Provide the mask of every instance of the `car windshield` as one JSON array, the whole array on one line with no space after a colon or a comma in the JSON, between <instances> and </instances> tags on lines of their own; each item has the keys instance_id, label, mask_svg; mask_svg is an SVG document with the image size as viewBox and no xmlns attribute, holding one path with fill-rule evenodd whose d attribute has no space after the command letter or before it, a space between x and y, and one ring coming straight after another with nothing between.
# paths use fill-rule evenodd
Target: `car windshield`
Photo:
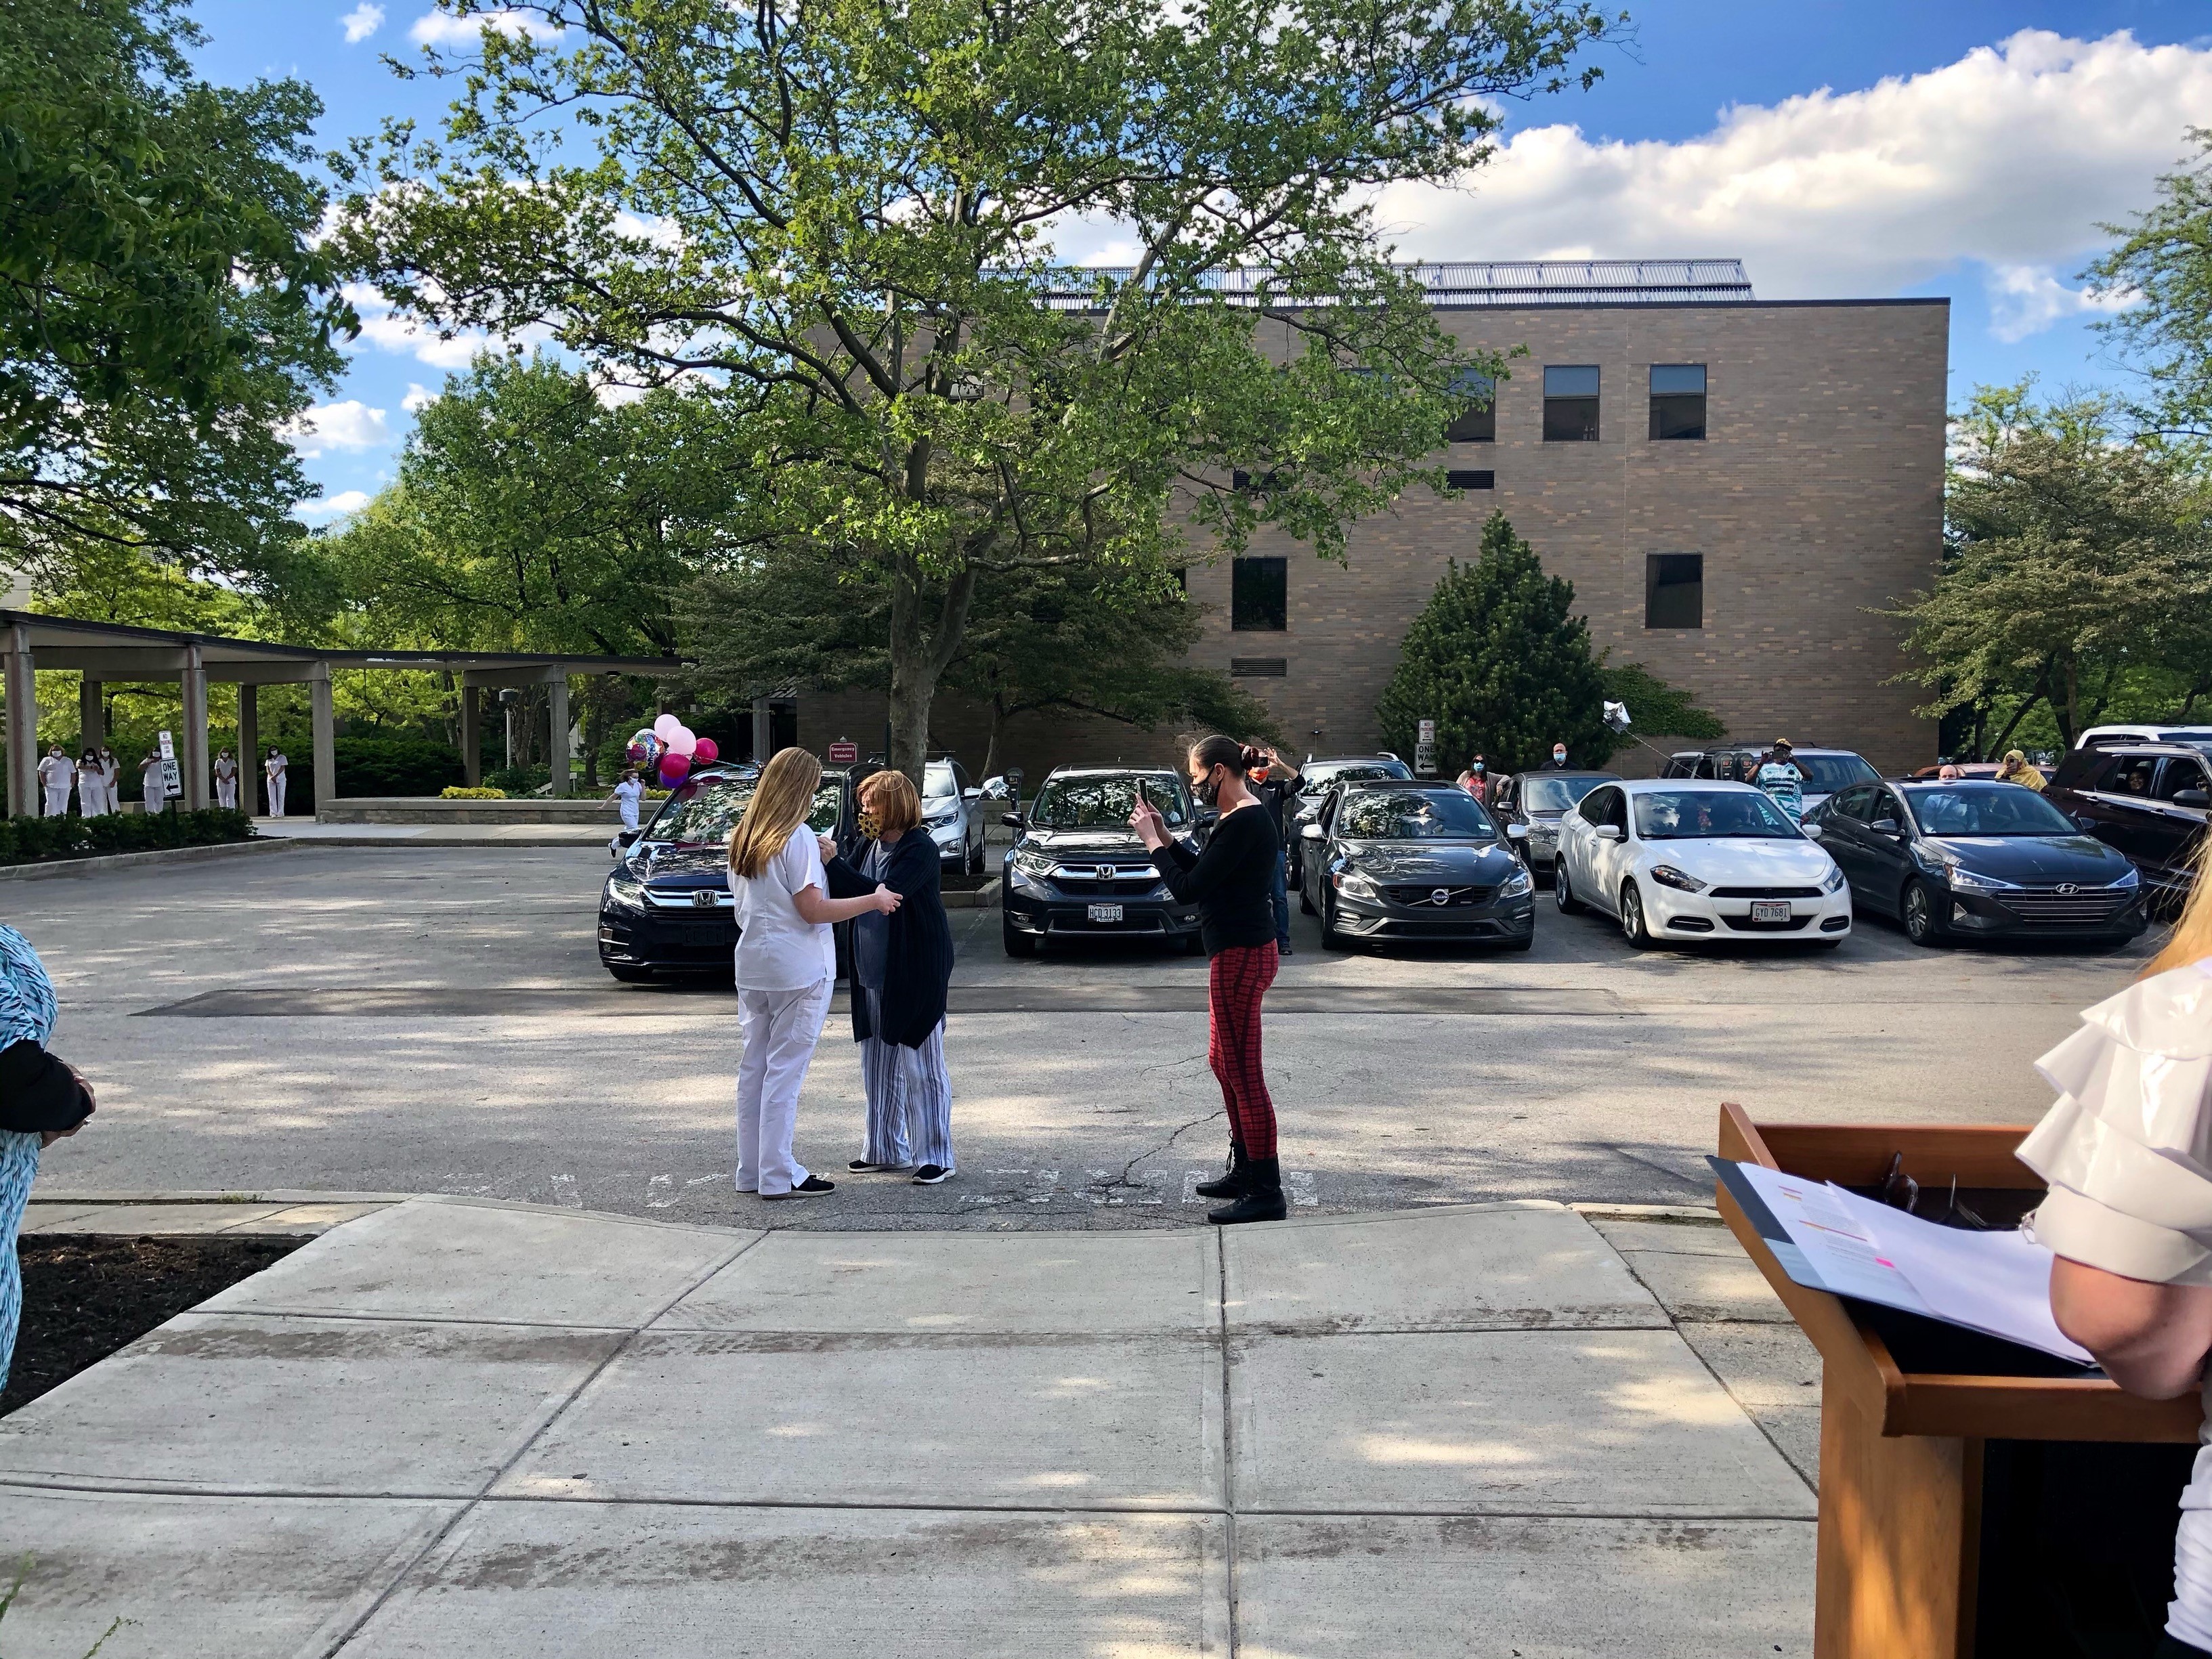
<instances>
[{"instance_id":1,"label":"car windshield","mask_svg":"<svg viewBox=\"0 0 2212 1659\"><path fill-rule=\"evenodd\" d=\"M1644 793L1633 795L1638 836L1647 841L1728 838L1795 839L1799 832L1765 794L1744 792L1686 790Z\"/></svg>"},{"instance_id":2,"label":"car windshield","mask_svg":"<svg viewBox=\"0 0 2212 1659\"><path fill-rule=\"evenodd\" d=\"M1601 777L1551 777L1534 775L1523 779L1523 800L1526 810L1533 811L1563 811L1573 806L1605 779Z\"/></svg>"},{"instance_id":3,"label":"car windshield","mask_svg":"<svg viewBox=\"0 0 2212 1659\"><path fill-rule=\"evenodd\" d=\"M1412 774L1401 762L1379 760L1336 763L1316 763L1301 773L1301 786L1307 793L1316 793L1333 784L1377 780L1410 779Z\"/></svg>"},{"instance_id":4,"label":"car windshield","mask_svg":"<svg viewBox=\"0 0 2212 1659\"><path fill-rule=\"evenodd\" d=\"M2080 833L2076 826L2036 791L2017 786L1999 785L1972 788L1922 788L1905 791L1905 796L1923 834L1938 836L2073 836Z\"/></svg>"},{"instance_id":5,"label":"car windshield","mask_svg":"<svg viewBox=\"0 0 2212 1659\"><path fill-rule=\"evenodd\" d=\"M1135 775L1050 779L1041 787L1030 810L1030 823L1036 828L1050 830L1125 828L1134 808L1139 777ZM1186 787L1167 775L1146 774L1141 780L1150 799L1170 827L1188 823L1190 810Z\"/></svg>"},{"instance_id":6,"label":"car windshield","mask_svg":"<svg viewBox=\"0 0 2212 1659\"><path fill-rule=\"evenodd\" d=\"M922 795L927 800L948 800L957 798L958 793L953 769L950 763L933 763L925 766Z\"/></svg>"},{"instance_id":7,"label":"car windshield","mask_svg":"<svg viewBox=\"0 0 2212 1659\"><path fill-rule=\"evenodd\" d=\"M678 786L649 830L649 840L703 845L726 842L737 825L757 784L755 777L689 781ZM837 779L825 778L817 790L807 823L817 834L834 833L838 823L842 786Z\"/></svg>"},{"instance_id":8,"label":"car windshield","mask_svg":"<svg viewBox=\"0 0 2212 1659\"><path fill-rule=\"evenodd\" d=\"M1401 790L1364 789L1348 793L1334 823L1335 834L1350 838L1383 840L1494 839L1498 832L1483 807L1470 796L1456 789Z\"/></svg>"},{"instance_id":9,"label":"car windshield","mask_svg":"<svg viewBox=\"0 0 2212 1659\"><path fill-rule=\"evenodd\" d=\"M1802 775L1806 791L1815 793L1830 793L1863 783L1878 781L1879 775L1868 761L1856 754L1796 755L1793 761Z\"/></svg>"}]
</instances>

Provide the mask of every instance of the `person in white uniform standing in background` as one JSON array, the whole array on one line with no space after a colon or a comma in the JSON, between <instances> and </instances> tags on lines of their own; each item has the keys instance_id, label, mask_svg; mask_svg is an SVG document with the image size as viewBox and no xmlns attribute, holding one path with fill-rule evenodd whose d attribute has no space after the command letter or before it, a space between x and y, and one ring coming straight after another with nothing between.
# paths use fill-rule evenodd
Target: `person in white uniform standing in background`
<instances>
[{"instance_id":1,"label":"person in white uniform standing in background","mask_svg":"<svg viewBox=\"0 0 2212 1659\"><path fill-rule=\"evenodd\" d=\"M149 751L142 763L142 781L143 811L149 815L165 811L167 796L165 763L157 747Z\"/></svg>"},{"instance_id":2,"label":"person in white uniform standing in background","mask_svg":"<svg viewBox=\"0 0 2212 1659\"><path fill-rule=\"evenodd\" d=\"M635 768L626 768L608 799L617 805L622 828L635 832L640 826L640 810L644 789Z\"/></svg>"},{"instance_id":3,"label":"person in white uniform standing in background","mask_svg":"<svg viewBox=\"0 0 2212 1659\"><path fill-rule=\"evenodd\" d=\"M98 750L100 766L102 774L105 810L111 812L119 811L120 798L119 788L120 764L112 748L104 742Z\"/></svg>"},{"instance_id":4,"label":"person in white uniform standing in background","mask_svg":"<svg viewBox=\"0 0 2212 1659\"><path fill-rule=\"evenodd\" d=\"M771 1200L831 1192L834 1183L812 1175L795 1159L793 1146L799 1096L826 1016L836 969L832 925L872 910L888 915L898 908L900 896L879 883L870 895L831 901L817 842L806 822L822 778L820 763L805 750L789 747L768 763L728 844L728 877L741 932L734 957L743 1049L738 1078L736 1189Z\"/></svg>"},{"instance_id":5,"label":"person in white uniform standing in background","mask_svg":"<svg viewBox=\"0 0 2212 1659\"><path fill-rule=\"evenodd\" d=\"M226 749L219 751L213 768L213 771L217 805L224 809L234 809L237 805L239 768L230 751Z\"/></svg>"},{"instance_id":6,"label":"person in white uniform standing in background","mask_svg":"<svg viewBox=\"0 0 2212 1659\"><path fill-rule=\"evenodd\" d=\"M269 816L280 818L285 816L285 797L288 760L278 747L270 745L263 767L266 775Z\"/></svg>"},{"instance_id":7,"label":"person in white uniform standing in background","mask_svg":"<svg viewBox=\"0 0 2212 1659\"><path fill-rule=\"evenodd\" d=\"M67 815L76 772L60 744L51 745L48 756L40 761L37 769L43 789L44 816L55 817Z\"/></svg>"},{"instance_id":8,"label":"person in white uniform standing in background","mask_svg":"<svg viewBox=\"0 0 2212 1659\"><path fill-rule=\"evenodd\" d=\"M2060 1097L2016 1154L2048 1182L2048 1194L2027 1225L2034 1238L2054 1251L2051 1307L2061 1331L2089 1350L2111 1379L2129 1392L2160 1400L2206 1389L2205 1358L2212 1350L2212 855L2200 854L2195 889L2168 943L2129 988L2084 1012L2081 1030L2035 1062ZM2182 1494L2175 1549L2175 1589L2158 1659L2204 1659L2212 1655L2212 1422L2208 1422L2189 1485Z\"/></svg>"},{"instance_id":9,"label":"person in white uniform standing in background","mask_svg":"<svg viewBox=\"0 0 2212 1659\"><path fill-rule=\"evenodd\" d=\"M106 775L96 750L88 747L82 753L75 769L81 813L87 817L102 816L114 810L114 803L108 791Z\"/></svg>"}]
</instances>

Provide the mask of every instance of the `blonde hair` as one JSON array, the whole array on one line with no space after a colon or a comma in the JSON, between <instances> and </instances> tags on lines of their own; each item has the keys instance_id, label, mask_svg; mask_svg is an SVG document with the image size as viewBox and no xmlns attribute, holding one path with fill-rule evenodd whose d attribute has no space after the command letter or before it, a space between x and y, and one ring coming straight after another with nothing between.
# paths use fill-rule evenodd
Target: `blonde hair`
<instances>
[{"instance_id":1,"label":"blonde hair","mask_svg":"<svg viewBox=\"0 0 2212 1659\"><path fill-rule=\"evenodd\" d=\"M756 878L786 845L797 828L808 818L822 776L821 764L813 755L795 747L781 750L769 761L729 842L728 866L741 878Z\"/></svg>"},{"instance_id":2,"label":"blonde hair","mask_svg":"<svg viewBox=\"0 0 2212 1659\"><path fill-rule=\"evenodd\" d=\"M2212 957L2212 835L2201 839L2195 860L2195 879L2191 893L2163 948L2144 969L2140 977L2148 977L2172 969L2187 966Z\"/></svg>"},{"instance_id":3,"label":"blonde hair","mask_svg":"<svg viewBox=\"0 0 2212 1659\"><path fill-rule=\"evenodd\" d=\"M920 825L922 817L921 799L911 780L902 771L887 770L872 775L860 786L859 795L863 806L873 811L878 820L878 838L886 840L902 835Z\"/></svg>"}]
</instances>

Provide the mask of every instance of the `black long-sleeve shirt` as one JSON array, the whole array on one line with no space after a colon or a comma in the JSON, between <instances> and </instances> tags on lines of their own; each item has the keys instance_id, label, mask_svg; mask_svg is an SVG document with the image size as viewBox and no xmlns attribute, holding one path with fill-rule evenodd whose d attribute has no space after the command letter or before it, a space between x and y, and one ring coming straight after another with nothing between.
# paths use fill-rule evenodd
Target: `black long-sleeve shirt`
<instances>
[{"instance_id":1,"label":"black long-sleeve shirt","mask_svg":"<svg viewBox=\"0 0 2212 1659\"><path fill-rule=\"evenodd\" d=\"M68 1066L27 1038L0 1049L0 1128L17 1133L59 1132L72 1129L89 1115L91 1109L78 1082Z\"/></svg>"},{"instance_id":2,"label":"black long-sleeve shirt","mask_svg":"<svg viewBox=\"0 0 2212 1659\"><path fill-rule=\"evenodd\" d=\"M1203 853L1194 853L1186 843L1172 840L1151 855L1177 900L1198 904L1203 946L1209 957L1228 948L1273 943L1276 938L1272 902L1273 876L1280 858L1281 842L1265 805L1257 802L1226 813L1215 827Z\"/></svg>"}]
</instances>

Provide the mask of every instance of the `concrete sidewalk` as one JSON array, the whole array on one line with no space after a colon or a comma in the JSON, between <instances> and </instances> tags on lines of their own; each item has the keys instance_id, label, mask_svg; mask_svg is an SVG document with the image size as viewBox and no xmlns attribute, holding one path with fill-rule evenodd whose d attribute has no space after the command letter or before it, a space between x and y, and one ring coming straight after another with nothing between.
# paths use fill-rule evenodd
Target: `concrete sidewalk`
<instances>
[{"instance_id":1,"label":"concrete sidewalk","mask_svg":"<svg viewBox=\"0 0 2212 1659\"><path fill-rule=\"evenodd\" d=\"M400 824L322 823L310 817L255 817L253 826L261 836L322 846L451 848L498 846L516 847L605 847L621 825L611 817L605 823L584 824L532 823L503 824Z\"/></svg>"},{"instance_id":2,"label":"concrete sidewalk","mask_svg":"<svg viewBox=\"0 0 2212 1659\"><path fill-rule=\"evenodd\" d=\"M1338 1656L1809 1654L1814 1497L1646 1285L1672 1282L1763 1328L1712 1229L1644 1221L1593 1222L1547 1202L1474 1206L1214 1231L1103 1234L748 1232L451 1199L416 1200L363 1213L0 1422L0 1540L38 1557L5 1631L11 1656L74 1659L118 1615L109 1659L319 1656L939 1656L1334 1658Z\"/></svg>"}]
</instances>

